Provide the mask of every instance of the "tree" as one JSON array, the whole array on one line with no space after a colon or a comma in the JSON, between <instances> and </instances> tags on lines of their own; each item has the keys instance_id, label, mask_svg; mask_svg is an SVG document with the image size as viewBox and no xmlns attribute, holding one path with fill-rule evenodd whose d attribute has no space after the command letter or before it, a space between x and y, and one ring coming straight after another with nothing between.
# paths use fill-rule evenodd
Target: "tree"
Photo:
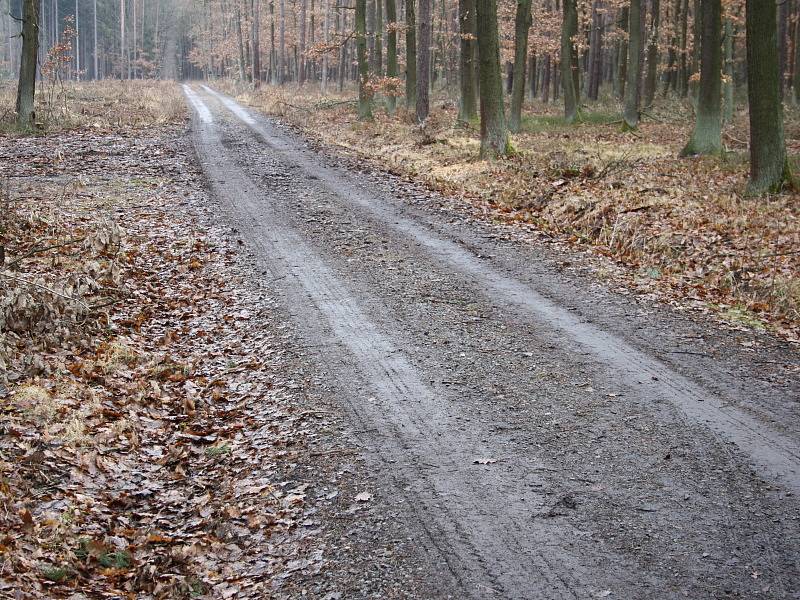
<instances>
[{"instance_id":1,"label":"tree","mask_svg":"<svg viewBox=\"0 0 800 600\"><path fill-rule=\"evenodd\" d=\"M723 71L725 78L723 85L724 112L723 115L723 122L730 123L733 118L734 96L734 62L733 58L734 46L733 42L734 30L731 19L728 17L724 19L723 34L724 38L723 45L724 52L723 63Z\"/></svg>"},{"instance_id":2,"label":"tree","mask_svg":"<svg viewBox=\"0 0 800 600\"><path fill-rule=\"evenodd\" d=\"M460 94L458 121L462 123L467 123L476 118L478 110L477 105L477 84L475 59L477 52L477 13L475 0L459 0L458 4L459 18L460 44L459 66Z\"/></svg>"},{"instance_id":3,"label":"tree","mask_svg":"<svg viewBox=\"0 0 800 600\"><path fill-rule=\"evenodd\" d=\"M397 13L395 0L386 0L387 38L387 62L386 75L390 78L397 78L398 74L397 45ZM394 114L396 107L396 97L395 93L390 93L387 99L387 107L389 114Z\"/></svg>"},{"instance_id":4,"label":"tree","mask_svg":"<svg viewBox=\"0 0 800 600\"><path fill-rule=\"evenodd\" d=\"M755 195L779 191L785 184L792 184L792 179L785 148L782 102L780 98L780 79L776 16L776 6L774 0L746 0L746 44L750 134L750 175L748 193Z\"/></svg>"},{"instance_id":5,"label":"tree","mask_svg":"<svg viewBox=\"0 0 800 600\"><path fill-rule=\"evenodd\" d=\"M406 52L406 107L409 111L412 106L416 106L417 73L416 68L417 59L416 42L415 0L405 0Z\"/></svg>"},{"instance_id":6,"label":"tree","mask_svg":"<svg viewBox=\"0 0 800 600\"><path fill-rule=\"evenodd\" d=\"M429 112L430 105L429 101L430 81L431 34L432 30L431 16L432 0L419 0L418 31L417 65L416 117L417 121L421 123L427 119Z\"/></svg>"},{"instance_id":7,"label":"tree","mask_svg":"<svg viewBox=\"0 0 800 600\"><path fill-rule=\"evenodd\" d=\"M531 0L517 0L515 23L515 31L514 62L512 80L511 106L510 110L509 127L510 131L515 132L519 131L521 123L521 113L525 92L525 80L529 30L532 22L531 15Z\"/></svg>"},{"instance_id":8,"label":"tree","mask_svg":"<svg viewBox=\"0 0 800 600\"><path fill-rule=\"evenodd\" d=\"M22 50L20 58L20 67L16 101L17 123L20 128L29 128L34 126L35 118L34 103L39 42L39 0L24 0L23 9L23 22L21 34L22 38Z\"/></svg>"},{"instance_id":9,"label":"tree","mask_svg":"<svg viewBox=\"0 0 800 600\"><path fill-rule=\"evenodd\" d=\"M359 120L370 120L373 118L372 111L372 93L369 87L369 66L367 60L366 17L366 0L356 0L355 23L355 32L357 53L359 97L358 108Z\"/></svg>"},{"instance_id":10,"label":"tree","mask_svg":"<svg viewBox=\"0 0 800 600\"><path fill-rule=\"evenodd\" d=\"M510 149L506 127L503 98L502 78L500 64L496 0L477 0L477 31L479 55L479 72L481 149L480 154L481 158L490 158L507 155Z\"/></svg>"},{"instance_id":11,"label":"tree","mask_svg":"<svg viewBox=\"0 0 800 600\"><path fill-rule=\"evenodd\" d=\"M683 156L702 154L716 154L722 151L721 135L721 0L701 0L703 30L701 38L700 77L695 126L691 138L679 155Z\"/></svg>"},{"instance_id":12,"label":"tree","mask_svg":"<svg viewBox=\"0 0 800 600\"><path fill-rule=\"evenodd\" d=\"M623 38L618 42L617 51L617 70L614 77L615 95L620 99L624 99L625 93L625 85L627 77L628 48L627 33L629 18L629 8L625 5L620 11L617 25L619 30L625 34Z\"/></svg>"},{"instance_id":13,"label":"tree","mask_svg":"<svg viewBox=\"0 0 800 600\"><path fill-rule=\"evenodd\" d=\"M252 64L252 79L254 89L259 89L261 82L261 67L260 44L260 5L259 0L250 0L251 6L252 21L251 32L253 57Z\"/></svg>"},{"instance_id":14,"label":"tree","mask_svg":"<svg viewBox=\"0 0 800 600\"><path fill-rule=\"evenodd\" d=\"M644 103L645 108L649 108L652 104L654 100L656 89L657 70L659 57L658 44L660 20L660 0L651 0L651 23L646 54L646 74L644 84Z\"/></svg>"},{"instance_id":15,"label":"tree","mask_svg":"<svg viewBox=\"0 0 800 600\"><path fill-rule=\"evenodd\" d=\"M577 73L576 63L576 51L574 38L577 34L578 22L576 0L563 0L563 14L561 36L561 79L564 96L565 116L565 122L572 124L578 117L578 99L579 89L574 78Z\"/></svg>"},{"instance_id":16,"label":"tree","mask_svg":"<svg viewBox=\"0 0 800 600\"><path fill-rule=\"evenodd\" d=\"M635 129L639 122L639 91L641 75L640 63L641 49L641 0L630 0L628 28L629 32L628 56L624 97L624 107L623 120L625 129Z\"/></svg>"}]
</instances>

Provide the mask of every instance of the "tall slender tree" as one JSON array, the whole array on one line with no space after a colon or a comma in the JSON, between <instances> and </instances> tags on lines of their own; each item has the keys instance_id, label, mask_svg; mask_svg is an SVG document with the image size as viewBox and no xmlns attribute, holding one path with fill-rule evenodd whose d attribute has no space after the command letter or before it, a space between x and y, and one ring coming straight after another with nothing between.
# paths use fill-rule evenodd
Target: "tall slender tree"
<instances>
[{"instance_id":1,"label":"tall slender tree","mask_svg":"<svg viewBox=\"0 0 800 600\"><path fill-rule=\"evenodd\" d=\"M508 155L510 149L504 111L502 77L500 63L496 0L476 0L478 22L477 31L480 69L479 76L481 135L481 145L480 154L481 158L491 158Z\"/></svg>"},{"instance_id":2,"label":"tall slender tree","mask_svg":"<svg viewBox=\"0 0 800 600\"><path fill-rule=\"evenodd\" d=\"M475 0L458 0L460 44L459 64L460 99L458 121L462 123L467 123L476 118L478 113L477 101L477 72L475 62L477 50L477 13Z\"/></svg>"},{"instance_id":3,"label":"tall slender tree","mask_svg":"<svg viewBox=\"0 0 800 600\"><path fill-rule=\"evenodd\" d=\"M430 105L429 95L430 91L431 60L432 8L432 0L418 0L419 11L417 24L418 28L417 66L416 116L417 121L421 123L425 121L429 115Z\"/></svg>"},{"instance_id":4,"label":"tall slender tree","mask_svg":"<svg viewBox=\"0 0 800 600\"><path fill-rule=\"evenodd\" d=\"M390 78L397 78L398 74L397 41L397 17L396 0L386 0L387 38L387 62L386 75ZM390 114L394 114L396 107L396 93L392 90L387 99L387 109Z\"/></svg>"},{"instance_id":5,"label":"tall slender tree","mask_svg":"<svg viewBox=\"0 0 800 600\"><path fill-rule=\"evenodd\" d=\"M574 38L577 34L578 21L576 0L562 0L563 14L561 36L561 80L564 97L565 121L571 124L578 118L579 89L575 81L575 75L577 71L574 58L576 51Z\"/></svg>"},{"instance_id":6,"label":"tall slender tree","mask_svg":"<svg viewBox=\"0 0 800 600\"><path fill-rule=\"evenodd\" d=\"M16 101L17 123L20 128L31 128L35 122L34 102L37 70L37 60L39 45L39 0L24 0L23 5L22 29L21 33L22 41L22 49L20 59L20 67Z\"/></svg>"},{"instance_id":7,"label":"tall slender tree","mask_svg":"<svg viewBox=\"0 0 800 600\"><path fill-rule=\"evenodd\" d=\"M656 92L659 51L660 6L660 0L651 0L651 15L646 54L646 72L644 84L644 107L648 108L653 104Z\"/></svg>"},{"instance_id":8,"label":"tall slender tree","mask_svg":"<svg viewBox=\"0 0 800 600\"><path fill-rule=\"evenodd\" d=\"M509 127L511 132L518 132L521 124L521 115L525 92L526 61L528 52L528 37L532 21L531 16L531 0L517 0L515 20L514 59Z\"/></svg>"},{"instance_id":9,"label":"tall slender tree","mask_svg":"<svg viewBox=\"0 0 800 600\"><path fill-rule=\"evenodd\" d=\"M372 92L370 88L369 75L369 67L367 53L366 24L366 0L356 0L355 23L356 50L357 54L359 99L358 106L359 120L370 120L373 118L372 109Z\"/></svg>"},{"instance_id":10,"label":"tall slender tree","mask_svg":"<svg viewBox=\"0 0 800 600\"><path fill-rule=\"evenodd\" d=\"M405 88L406 94L406 108L409 110L416 105L417 73L416 67L417 63L415 0L405 0L406 72Z\"/></svg>"},{"instance_id":11,"label":"tall slender tree","mask_svg":"<svg viewBox=\"0 0 800 600\"><path fill-rule=\"evenodd\" d=\"M748 193L755 195L779 191L785 184L792 182L785 146L782 102L780 96L780 79L776 16L776 6L774 0L746 0L746 45L750 132L750 175Z\"/></svg>"},{"instance_id":12,"label":"tall slender tree","mask_svg":"<svg viewBox=\"0 0 800 600\"><path fill-rule=\"evenodd\" d=\"M641 0L630 0L628 28L629 33L628 54L624 100L623 122L626 129L634 129L638 127L639 121L639 107L641 71L640 65L641 49Z\"/></svg>"}]
</instances>

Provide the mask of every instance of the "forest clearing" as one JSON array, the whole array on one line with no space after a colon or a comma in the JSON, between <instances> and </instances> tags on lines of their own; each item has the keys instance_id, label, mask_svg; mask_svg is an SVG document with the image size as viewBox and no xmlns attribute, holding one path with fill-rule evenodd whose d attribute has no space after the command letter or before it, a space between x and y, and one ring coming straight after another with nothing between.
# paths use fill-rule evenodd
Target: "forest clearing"
<instances>
[{"instance_id":1,"label":"forest clearing","mask_svg":"<svg viewBox=\"0 0 800 600\"><path fill-rule=\"evenodd\" d=\"M765 0L516 0L206 0L0 0L0 385L0 598L552 599L795 598L800 590L800 190L800 3Z\"/></svg>"}]
</instances>

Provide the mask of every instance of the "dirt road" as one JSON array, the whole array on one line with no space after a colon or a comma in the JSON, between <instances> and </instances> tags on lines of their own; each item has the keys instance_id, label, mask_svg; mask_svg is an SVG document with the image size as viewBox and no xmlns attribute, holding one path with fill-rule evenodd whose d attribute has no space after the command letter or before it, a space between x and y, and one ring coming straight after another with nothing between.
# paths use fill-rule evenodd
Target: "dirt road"
<instances>
[{"instance_id":1,"label":"dirt road","mask_svg":"<svg viewBox=\"0 0 800 600\"><path fill-rule=\"evenodd\" d=\"M453 211L446 204L388 176L360 172L359 165L312 149L289 129L204 86L184 86L194 113L192 134L199 159L228 226L254 254L289 311L319 373L313 393L342 408L374 476L374 504L389 519L403 521L429 571L420 574L441 598L615 598L800 597L800 385L796 354L774 341L707 329L673 313L610 292L587 278L565 273L554 256Z\"/></svg>"}]
</instances>

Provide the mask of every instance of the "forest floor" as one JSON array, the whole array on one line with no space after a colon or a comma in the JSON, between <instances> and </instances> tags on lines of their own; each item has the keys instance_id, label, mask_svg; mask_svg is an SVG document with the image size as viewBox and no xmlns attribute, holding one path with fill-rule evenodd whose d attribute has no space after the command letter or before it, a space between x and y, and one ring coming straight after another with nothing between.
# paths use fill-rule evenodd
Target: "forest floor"
<instances>
[{"instance_id":1,"label":"forest floor","mask_svg":"<svg viewBox=\"0 0 800 600\"><path fill-rule=\"evenodd\" d=\"M395 551L403 553L403 537L371 517L370 497L358 474L362 460L335 433L340 427L335 413L307 398L307 380L315 376L270 289L241 252L241 240L218 227L187 137L185 98L175 84L109 83L71 88L66 110L43 136L0 136L0 426L0 597L278 598L323 597L324 581L354 567L360 573L330 588L348 592L364 586L392 597L398 589L418 589L406 580L414 570L392 569L393 578L383 585L363 583L389 569ZM345 539L345 530L356 543L329 556L330 540ZM390 544L375 548L371 532L381 526ZM345 565L337 570L329 567L337 559Z\"/></svg>"},{"instance_id":2,"label":"forest floor","mask_svg":"<svg viewBox=\"0 0 800 600\"><path fill-rule=\"evenodd\" d=\"M645 293L655 274L639 279L609 262L604 282L594 253L576 252L567 234L515 221L453 188L451 196L385 172L385 164L299 134L297 128L247 110L228 97L198 85L110 83L72 87L69 101L41 136L0 136L2 195L0 305L0 433L0 597L308 598L578 598L793 597L800 584L800 360L796 346L753 326L754 311L723 329L663 306L664 292L631 294L631 280ZM791 339L791 320L782 316L768 325Z\"/></svg>"},{"instance_id":3,"label":"forest floor","mask_svg":"<svg viewBox=\"0 0 800 600\"><path fill-rule=\"evenodd\" d=\"M457 102L441 93L433 97L430 121L421 129L403 108L390 118L381 102L376 102L374 122L358 122L352 92L320 94L316 85L302 89L265 86L260 92L239 91L239 100L294 125L308 137L447 195L465 198L484 219L536 230L542 243L548 242L596 255L596 276L687 309L708 314L728 325L767 328L792 341L800 339L800 193L786 193L766 198L745 198L748 129L746 111L739 111L724 130L725 156L681 159L676 156L691 135L691 105L662 99L644 117L638 132L622 132L618 108L611 100L588 106L579 125L564 125L560 103L531 103L525 106L522 132L512 136L515 156L496 162L479 161L477 123L470 127L456 126ZM787 116L787 145L796 169L800 168L800 115L792 108ZM228 83L222 87L236 95L236 87Z\"/></svg>"}]
</instances>

